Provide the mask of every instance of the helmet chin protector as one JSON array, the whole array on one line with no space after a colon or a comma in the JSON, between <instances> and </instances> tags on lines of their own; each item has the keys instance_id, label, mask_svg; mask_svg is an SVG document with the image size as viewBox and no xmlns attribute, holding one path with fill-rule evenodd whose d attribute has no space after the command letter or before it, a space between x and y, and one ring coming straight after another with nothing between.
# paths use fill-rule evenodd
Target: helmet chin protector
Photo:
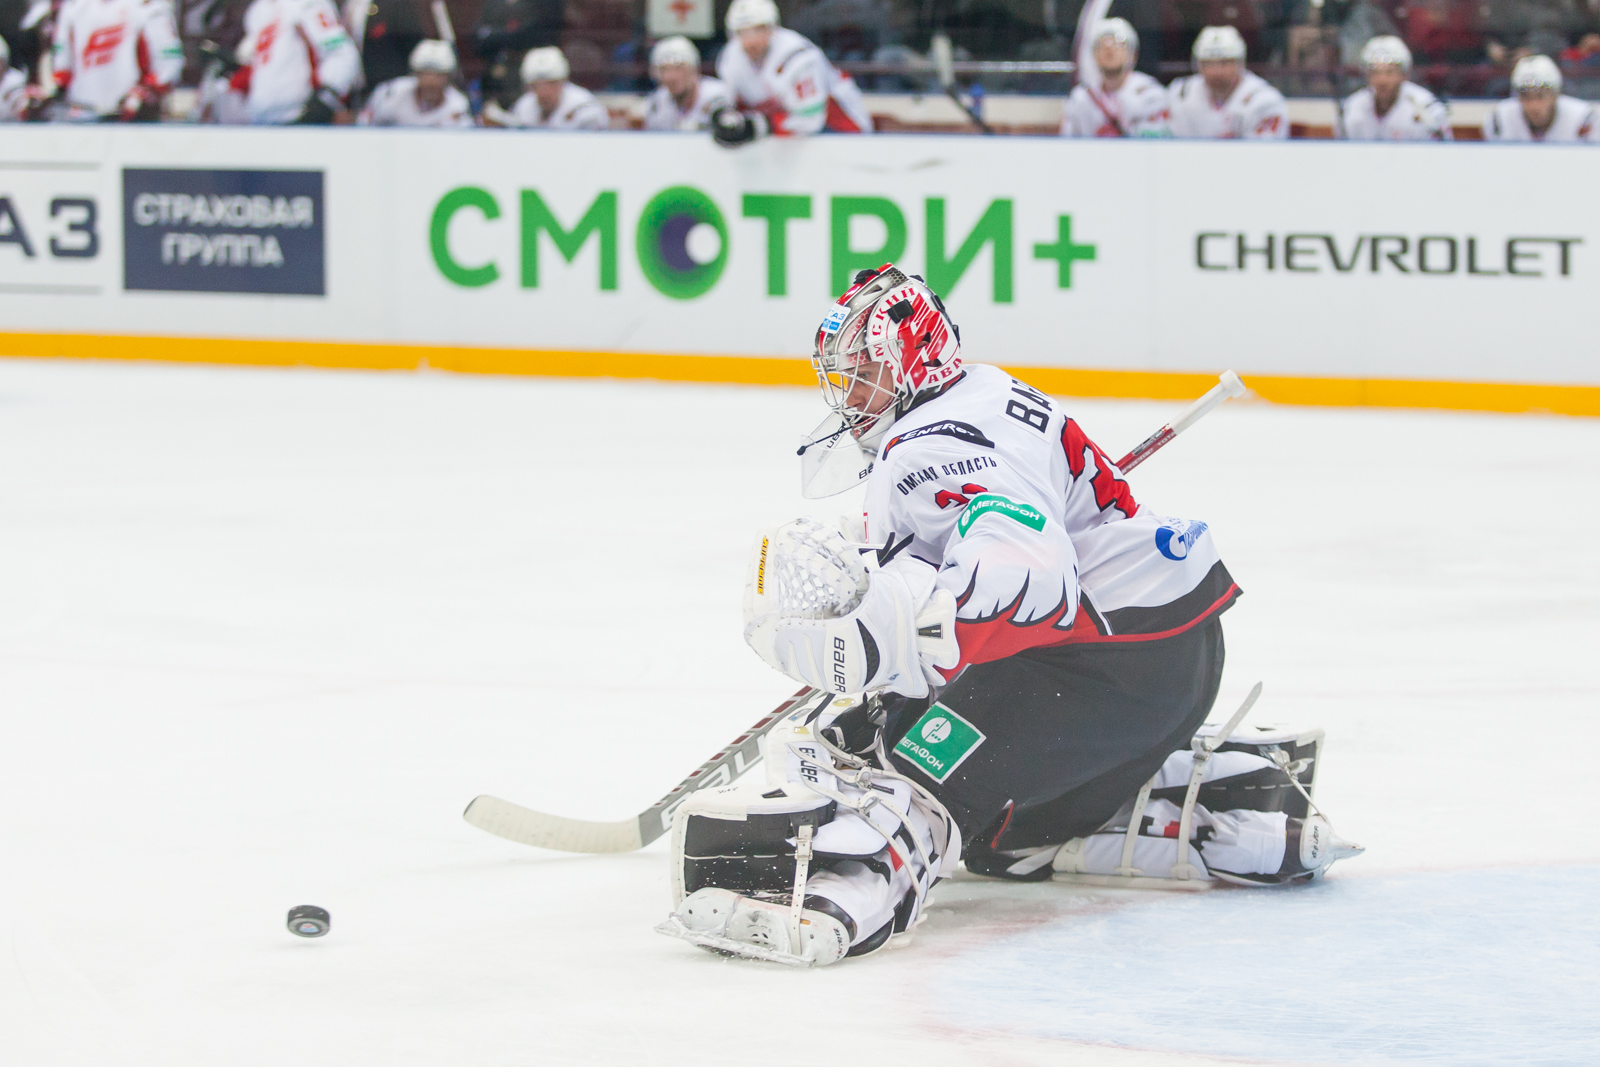
<instances>
[{"instance_id":1,"label":"helmet chin protector","mask_svg":"<svg viewBox=\"0 0 1600 1067\"><path fill-rule=\"evenodd\" d=\"M959 333L941 301L919 276L907 275L890 263L875 270L864 270L824 318L815 337L812 359L825 400L863 446L871 446L923 393L940 390L960 376Z\"/></svg>"}]
</instances>

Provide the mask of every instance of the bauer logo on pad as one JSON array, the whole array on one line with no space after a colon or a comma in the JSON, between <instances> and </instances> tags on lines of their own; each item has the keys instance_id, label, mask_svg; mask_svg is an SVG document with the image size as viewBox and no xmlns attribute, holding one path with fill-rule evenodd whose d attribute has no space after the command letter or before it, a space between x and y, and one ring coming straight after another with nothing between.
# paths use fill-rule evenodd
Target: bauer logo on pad
<instances>
[{"instance_id":1,"label":"bauer logo on pad","mask_svg":"<svg viewBox=\"0 0 1600 1067\"><path fill-rule=\"evenodd\" d=\"M985 740L985 735L968 721L941 704L935 703L895 746L895 753L916 766L934 780L941 783Z\"/></svg>"}]
</instances>

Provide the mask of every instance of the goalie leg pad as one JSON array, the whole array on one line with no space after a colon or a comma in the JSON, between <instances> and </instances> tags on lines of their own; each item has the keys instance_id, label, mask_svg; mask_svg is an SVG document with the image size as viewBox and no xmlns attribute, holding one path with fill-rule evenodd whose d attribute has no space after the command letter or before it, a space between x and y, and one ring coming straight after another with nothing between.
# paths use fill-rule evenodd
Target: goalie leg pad
<instances>
[{"instance_id":1,"label":"goalie leg pad","mask_svg":"<svg viewBox=\"0 0 1600 1067\"><path fill-rule=\"evenodd\" d=\"M823 741L813 732L827 727L839 708L798 712L768 735L768 780L697 792L675 812L672 842L673 914L658 930L717 951L793 964L826 963L876 950L915 924L929 887L953 864L960 847L958 831L941 808L894 772L885 772ZM791 781L771 781L780 768ZM841 938L843 948L836 954L831 946Z\"/></svg>"}]
</instances>

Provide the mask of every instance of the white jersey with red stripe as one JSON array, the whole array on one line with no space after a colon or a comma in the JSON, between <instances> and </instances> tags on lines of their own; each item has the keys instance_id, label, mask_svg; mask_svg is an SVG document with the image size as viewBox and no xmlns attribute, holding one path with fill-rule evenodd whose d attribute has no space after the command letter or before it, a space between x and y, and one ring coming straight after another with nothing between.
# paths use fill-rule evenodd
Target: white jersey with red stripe
<instances>
[{"instance_id":1,"label":"white jersey with red stripe","mask_svg":"<svg viewBox=\"0 0 1600 1067\"><path fill-rule=\"evenodd\" d=\"M110 115L121 109L124 100L138 87L161 92L172 86L182 69L184 60L171 5L164 0L66 0L57 17L51 55L55 79L64 90L67 105L83 114Z\"/></svg>"},{"instance_id":2,"label":"white jersey with red stripe","mask_svg":"<svg viewBox=\"0 0 1600 1067\"><path fill-rule=\"evenodd\" d=\"M446 128L455 127L471 127L475 125L468 98L452 85L445 86L443 99L438 106L425 110L420 105L417 94L417 80L415 76L407 75L381 83L373 92L358 117L358 123L364 125Z\"/></svg>"},{"instance_id":3,"label":"white jersey with red stripe","mask_svg":"<svg viewBox=\"0 0 1600 1067\"><path fill-rule=\"evenodd\" d=\"M1555 115L1547 130L1541 135L1536 135L1528 123L1519 100L1514 97L1499 102L1485 119L1482 128L1484 140L1521 142L1536 141L1551 143L1592 143L1600 139L1600 105L1563 95L1557 98Z\"/></svg>"},{"instance_id":4,"label":"white jersey with red stripe","mask_svg":"<svg viewBox=\"0 0 1600 1067\"><path fill-rule=\"evenodd\" d=\"M869 133L874 129L862 95L854 80L836 69L817 46L795 31L774 26L766 54L758 69L736 39L723 48L717 60L717 76L726 84L740 109L761 112L767 119L775 136L813 135L826 129L836 132Z\"/></svg>"},{"instance_id":5,"label":"white jersey with red stripe","mask_svg":"<svg viewBox=\"0 0 1600 1067\"><path fill-rule=\"evenodd\" d=\"M1094 90L1081 83L1073 89L1064 106L1061 135L1072 137L1171 137L1171 123L1166 89L1153 77L1138 71L1131 71L1116 91Z\"/></svg>"},{"instance_id":6,"label":"white jersey with red stripe","mask_svg":"<svg viewBox=\"0 0 1600 1067\"><path fill-rule=\"evenodd\" d=\"M721 107L733 105L732 97L726 85L717 78L701 77L698 82L695 95L686 108L680 106L670 91L664 86L658 86L647 99L643 124L645 129L656 131L697 131L709 128L711 112Z\"/></svg>"},{"instance_id":7,"label":"white jersey with red stripe","mask_svg":"<svg viewBox=\"0 0 1600 1067\"><path fill-rule=\"evenodd\" d=\"M610 115L605 105L590 91L569 81L563 83L560 97L555 108L547 114L543 110L535 94L529 89L514 103L511 113L521 128L587 130L604 130L610 127Z\"/></svg>"},{"instance_id":8,"label":"white jersey with red stripe","mask_svg":"<svg viewBox=\"0 0 1600 1067\"><path fill-rule=\"evenodd\" d=\"M1167 88L1173 135L1183 138L1235 139L1286 139L1289 135L1289 119L1286 101L1280 92L1260 77L1243 69L1239 81L1226 100L1219 105L1213 103L1203 77L1198 74L1176 80Z\"/></svg>"},{"instance_id":9,"label":"white jersey with red stripe","mask_svg":"<svg viewBox=\"0 0 1600 1067\"><path fill-rule=\"evenodd\" d=\"M240 46L240 60L247 65L234 80L235 87L246 90L251 120L258 124L281 124L296 121L317 89L328 88L341 97L351 89L360 74L360 55L329 0L253 0L245 15L245 37Z\"/></svg>"},{"instance_id":10,"label":"white jersey with red stripe","mask_svg":"<svg viewBox=\"0 0 1600 1067\"><path fill-rule=\"evenodd\" d=\"M1340 106L1341 137L1350 140L1373 141L1452 140L1448 106L1427 89L1408 81L1402 83L1396 101L1383 116L1377 114L1375 98L1371 89L1364 87L1345 99Z\"/></svg>"},{"instance_id":11,"label":"white jersey with red stripe","mask_svg":"<svg viewBox=\"0 0 1600 1067\"><path fill-rule=\"evenodd\" d=\"M1163 516L1137 504L1122 474L1057 402L993 366L968 364L963 378L897 420L889 430L867 482L867 536L886 560L904 551L939 568L938 587L950 590L958 602L957 632L962 665L993 661L1030 648L1072 643L1149 641L1180 632L1227 608L1240 592L1222 563L1207 523Z\"/></svg>"},{"instance_id":12,"label":"white jersey with red stripe","mask_svg":"<svg viewBox=\"0 0 1600 1067\"><path fill-rule=\"evenodd\" d=\"M27 78L24 72L15 68L8 68L0 79L0 121L19 121L28 102L27 89Z\"/></svg>"}]
</instances>

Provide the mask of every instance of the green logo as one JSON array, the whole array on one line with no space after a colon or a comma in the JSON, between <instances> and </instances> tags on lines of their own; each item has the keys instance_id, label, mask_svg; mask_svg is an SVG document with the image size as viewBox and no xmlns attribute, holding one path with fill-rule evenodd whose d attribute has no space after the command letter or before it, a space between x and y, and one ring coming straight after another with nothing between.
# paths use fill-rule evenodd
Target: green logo
<instances>
[{"instance_id":1,"label":"green logo","mask_svg":"<svg viewBox=\"0 0 1600 1067\"><path fill-rule=\"evenodd\" d=\"M968 721L941 704L935 703L895 746L895 752L941 784L985 739L985 735Z\"/></svg>"},{"instance_id":2,"label":"green logo","mask_svg":"<svg viewBox=\"0 0 1600 1067\"><path fill-rule=\"evenodd\" d=\"M993 513L1002 515L1036 531L1042 531L1046 521L1045 515L1030 505L1017 503L1000 494L981 494L974 497L961 513L957 525L957 534L964 537L972 525L985 514Z\"/></svg>"},{"instance_id":3,"label":"green logo","mask_svg":"<svg viewBox=\"0 0 1600 1067\"><path fill-rule=\"evenodd\" d=\"M721 212L709 196L699 190L686 186L673 186L655 195L645 205L637 229L637 253L641 269L647 279L658 291L671 298L686 300L701 296L715 285L727 263L729 251L728 229Z\"/></svg>"}]
</instances>

